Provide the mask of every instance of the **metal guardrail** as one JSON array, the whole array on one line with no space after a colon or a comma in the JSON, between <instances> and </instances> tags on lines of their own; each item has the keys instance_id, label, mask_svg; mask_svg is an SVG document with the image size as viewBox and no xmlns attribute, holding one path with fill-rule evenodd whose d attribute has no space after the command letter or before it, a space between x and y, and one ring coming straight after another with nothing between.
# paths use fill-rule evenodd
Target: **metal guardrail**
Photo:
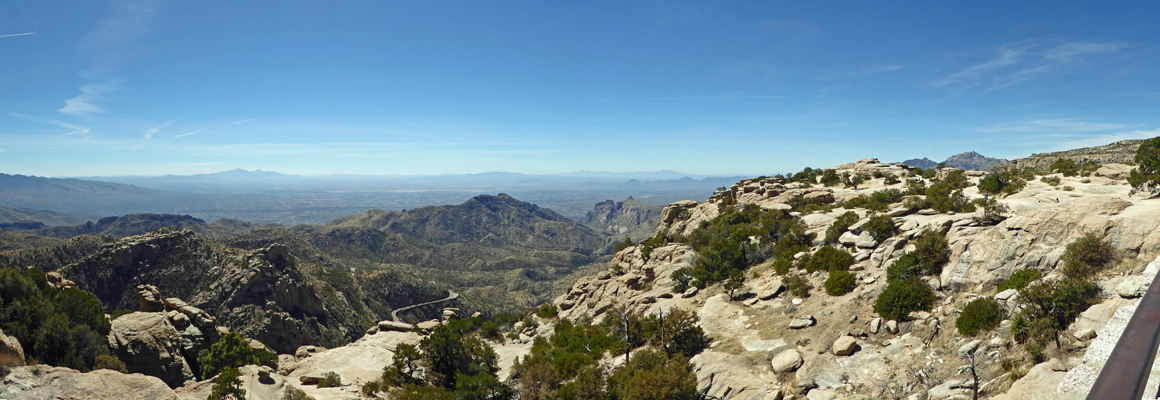
<instances>
[{"instance_id":1,"label":"metal guardrail","mask_svg":"<svg viewBox=\"0 0 1160 400\"><path fill-rule=\"evenodd\" d=\"M1139 400L1144 396L1152 365L1156 358L1157 349L1160 344L1160 274L1156 275L1126 327L1088 395L1087 400ZM1149 400L1160 396L1148 396Z\"/></svg>"}]
</instances>

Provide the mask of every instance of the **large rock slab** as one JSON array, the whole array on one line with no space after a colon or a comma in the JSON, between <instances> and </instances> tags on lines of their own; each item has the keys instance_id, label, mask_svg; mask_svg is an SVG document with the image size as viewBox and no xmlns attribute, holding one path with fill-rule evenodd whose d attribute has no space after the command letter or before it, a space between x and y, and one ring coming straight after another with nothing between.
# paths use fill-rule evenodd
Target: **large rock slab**
<instances>
[{"instance_id":1,"label":"large rock slab","mask_svg":"<svg viewBox=\"0 0 1160 400\"><path fill-rule=\"evenodd\" d=\"M21 344L15 337L9 336L4 334L3 330L0 330L0 367L13 367L25 365L25 355Z\"/></svg>"},{"instance_id":2,"label":"large rock slab","mask_svg":"<svg viewBox=\"0 0 1160 400\"><path fill-rule=\"evenodd\" d=\"M78 399L93 400L176 400L178 395L157 377L140 374L126 374L105 369L84 373L69 368L36 365L13 368L7 377L0 379L0 397L9 400Z\"/></svg>"},{"instance_id":3,"label":"large rock slab","mask_svg":"<svg viewBox=\"0 0 1160 400\"><path fill-rule=\"evenodd\" d=\"M857 341L854 337L848 336L841 336L833 343L832 348L833 354L837 356L848 356L854 353L858 347Z\"/></svg>"},{"instance_id":4,"label":"large rock slab","mask_svg":"<svg viewBox=\"0 0 1160 400\"><path fill-rule=\"evenodd\" d=\"M193 379L194 375L190 365L182 354L182 339L176 328L169 322L164 313L134 312L120 317L113 321L108 338L111 351L126 364L128 371L132 373L140 373L158 377L171 387L181 386L186 380Z\"/></svg>"},{"instance_id":5,"label":"large rock slab","mask_svg":"<svg viewBox=\"0 0 1160 400\"><path fill-rule=\"evenodd\" d=\"M786 349L779 353L771 359L771 369L775 372L782 373L795 371L803 364L803 359L800 353L795 349Z\"/></svg>"}]
</instances>

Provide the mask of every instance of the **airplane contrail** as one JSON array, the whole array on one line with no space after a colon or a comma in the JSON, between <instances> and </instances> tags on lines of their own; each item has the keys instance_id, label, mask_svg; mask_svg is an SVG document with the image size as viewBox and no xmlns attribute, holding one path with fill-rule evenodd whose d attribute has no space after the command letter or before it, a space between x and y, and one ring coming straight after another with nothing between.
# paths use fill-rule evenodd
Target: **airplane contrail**
<instances>
[{"instance_id":1,"label":"airplane contrail","mask_svg":"<svg viewBox=\"0 0 1160 400\"><path fill-rule=\"evenodd\" d=\"M27 33L8 34L4 35L0 35L0 38L14 37L21 36L32 35L36 32L25 32Z\"/></svg>"}]
</instances>

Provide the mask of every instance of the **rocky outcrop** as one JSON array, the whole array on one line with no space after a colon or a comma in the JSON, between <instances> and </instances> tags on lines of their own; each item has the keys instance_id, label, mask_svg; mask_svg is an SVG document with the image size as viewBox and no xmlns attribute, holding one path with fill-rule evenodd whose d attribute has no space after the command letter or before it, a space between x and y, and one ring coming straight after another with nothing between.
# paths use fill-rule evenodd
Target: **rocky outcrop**
<instances>
[{"instance_id":1,"label":"rocky outcrop","mask_svg":"<svg viewBox=\"0 0 1160 400\"><path fill-rule=\"evenodd\" d=\"M105 369L82 373L68 368L35 365L15 368L6 376L0 379L0 396L9 400L77 399L94 400L177 400L177 394L161 380L156 377L139 374L126 374Z\"/></svg>"},{"instance_id":2,"label":"rocky outcrop","mask_svg":"<svg viewBox=\"0 0 1160 400\"><path fill-rule=\"evenodd\" d=\"M0 330L0 367L13 367L25 365L25 356L23 348L20 343L15 337L9 336L4 334L3 330Z\"/></svg>"},{"instance_id":3,"label":"rocky outcrop","mask_svg":"<svg viewBox=\"0 0 1160 400\"><path fill-rule=\"evenodd\" d=\"M60 271L99 297L108 309L139 309L148 311L173 310L185 316L174 315L173 325L184 325L183 317L191 322L183 331L193 347L200 347L200 336L212 343L216 327L220 325L265 343L278 352L288 353L328 331L329 315L314 287L297 267L296 260L285 246L275 244L249 252L229 251L197 237L191 230L163 229L152 233L123 239ZM209 314L217 316L216 321L210 321ZM172 302L169 298L188 300Z\"/></svg>"},{"instance_id":4,"label":"rocky outcrop","mask_svg":"<svg viewBox=\"0 0 1160 400\"><path fill-rule=\"evenodd\" d=\"M182 352L182 337L171 323L164 313L133 312L114 319L108 339L111 352L124 362L129 372L145 374L158 377L171 387L181 386L185 381L195 378L193 369Z\"/></svg>"},{"instance_id":5,"label":"rocky outcrop","mask_svg":"<svg viewBox=\"0 0 1160 400\"><path fill-rule=\"evenodd\" d=\"M594 210L588 212L581 222L589 226L619 237L628 237L635 241L642 240L653 235L661 220L663 206L645 204L630 197L621 203L609 200L596 204Z\"/></svg>"},{"instance_id":6,"label":"rocky outcrop","mask_svg":"<svg viewBox=\"0 0 1160 400\"><path fill-rule=\"evenodd\" d=\"M191 301L217 316L218 323L244 336L258 340L280 353L292 353L297 347L310 343L306 332L317 331L318 327L310 324L326 324L328 317L321 298L296 267L296 261L285 246L274 245L251 252L241 264L248 268L225 270L223 276L211 284L208 291L202 293Z\"/></svg>"}]
</instances>

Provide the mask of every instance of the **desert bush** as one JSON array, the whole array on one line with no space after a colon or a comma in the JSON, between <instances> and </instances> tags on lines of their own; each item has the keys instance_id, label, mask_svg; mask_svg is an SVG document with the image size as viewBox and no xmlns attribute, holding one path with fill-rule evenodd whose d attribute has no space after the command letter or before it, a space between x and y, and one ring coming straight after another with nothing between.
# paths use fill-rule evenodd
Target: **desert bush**
<instances>
[{"instance_id":1,"label":"desert bush","mask_svg":"<svg viewBox=\"0 0 1160 400\"><path fill-rule=\"evenodd\" d=\"M948 181L942 181L929 186L926 191L926 200L932 209L943 213L950 212L967 212L974 211L974 206L963 194L961 189L957 189L954 184Z\"/></svg>"},{"instance_id":2,"label":"desert bush","mask_svg":"<svg viewBox=\"0 0 1160 400\"><path fill-rule=\"evenodd\" d=\"M230 367L223 370L215 380L215 385L211 388L211 392L206 400L223 400L227 399L236 400L242 400L246 398L246 390L242 389L242 385L237 368Z\"/></svg>"},{"instance_id":3,"label":"desert bush","mask_svg":"<svg viewBox=\"0 0 1160 400\"><path fill-rule=\"evenodd\" d=\"M692 284L700 288L730 278L732 270L741 270L772 257L789 257L798 252L808 249L813 240L813 234L805 234L805 225L798 219L782 211L765 209L753 204L748 204L739 210L731 209L700 226L687 239L699 256L691 272Z\"/></svg>"},{"instance_id":4,"label":"desert bush","mask_svg":"<svg viewBox=\"0 0 1160 400\"><path fill-rule=\"evenodd\" d=\"M796 297L804 298L809 297L812 287L804 277L795 274L792 274L782 277L782 282L786 287L787 292Z\"/></svg>"},{"instance_id":5,"label":"desert bush","mask_svg":"<svg viewBox=\"0 0 1160 400\"><path fill-rule=\"evenodd\" d=\"M839 215L826 231L824 241L826 243L836 243L838 239L848 228L859 220L859 215L852 211L848 211L840 215Z\"/></svg>"},{"instance_id":6,"label":"desert bush","mask_svg":"<svg viewBox=\"0 0 1160 400\"><path fill-rule=\"evenodd\" d=\"M842 182L840 178L835 171L831 169L826 169L823 173L820 179L820 183L827 187L834 186Z\"/></svg>"},{"instance_id":7,"label":"desert bush","mask_svg":"<svg viewBox=\"0 0 1160 400\"><path fill-rule=\"evenodd\" d=\"M663 352L650 349L646 349L639 352L622 368L616 371L608 380L608 390L613 398L624 400L648 400L652 399L693 400L702 398L697 389L697 379L693 371L693 365L684 357L680 355L671 357Z\"/></svg>"},{"instance_id":8,"label":"desert bush","mask_svg":"<svg viewBox=\"0 0 1160 400\"><path fill-rule=\"evenodd\" d=\"M558 308L551 304L544 304L537 308L535 312L538 317L545 319L555 318L558 314L559 310Z\"/></svg>"},{"instance_id":9,"label":"desert bush","mask_svg":"<svg viewBox=\"0 0 1160 400\"><path fill-rule=\"evenodd\" d=\"M894 261L887 269L887 281L903 280L913 278L918 278L924 275L922 269L913 253L907 252Z\"/></svg>"},{"instance_id":10,"label":"desert bush","mask_svg":"<svg viewBox=\"0 0 1160 400\"><path fill-rule=\"evenodd\" d=\"M314 397L308 395L302 390L286 384L282 400L314 400ZM373 397L374 393L378 391L379 385L379 381L372 381L364 385L362 391L366 397ZM368 386L374 390L368 392Z\"/></svg>"},{"instance_id":11,"label":"desert bush","mask_svg":"<svg viewBox=\"0 0 1160 400\"><path fill-rule=\"evenodd\" d=\"M76 288L59 290L47 283L46 275L35 268L20 270L9 268L0 268L0 329L20 342L25 352L26 361L34 361L55 366L67 367L84 372L99 368L116 369L117 365L110 362L108 344L106 337L110 329L110 323L104 313L104 307L93 294Z\"/></svg>"},{"instance_id":12,"label":"desert bush","mask_svg":"<svg viewBox=\"0 0 1160 400\"><path fill-rule=\"evenodd\" d=\"M926 230L914 241L915 249L913 253L916 259L917 264L922 267L922 275L937 275L941 273L943 267L949 260L950 250L945 236L939 231Z\"/></svg>"},{"instance_id":13,"label":"desert bush","mask_svg":"<svg viewBox=\"0 0 1160 400\"><path fill-rule=\"evenodd\" d=\"M1053 341L1060 346L1059 335L1085 310L1098 300L1100 289L1095 283L1080 279L1066 278L1058 281L1032 283L1020 291L1018 302L1022 309L1012 320L1011 331L1014 339L1020 343L1028 343L1027 350L1034 355L1037 348L1041 353L1048 342Z\"/></svg>"},{"instance_id":14,"label":"desert bush","mask_svg":"<svg viewBox=\"0 0 1160 400\"><path fill-rule=\"evenodd\" d=\"M1033 268L1025 268L1015 272L1003 282L999 284L997 290L1002 291L1010 289L1014 289L1019 290L1025 288L1030 283L1040 278L1041 274L1039 271Z\"/></svg>"},{"instance_id":15,"label":"desert bush","mask_svg":"<svg viewBox=\"0 0 1160 400\"><path fill-rule=\"evenodd\" d=\"M1009 168L1007 169L997 169L992 171L992 173L981 179L978 185L980 192L987 193L994 195L1003 194L1013 194L1025 187L1026 182L1022 176L1021 170Z\"/></svg>"},{"instance_id":16,"label":"desert bush","mask_svg":"<svg viewBox=\"0 0 1160 400\"><path fill-rule=\"evenodd\" d=\"M788 273L793 266L793 262L789 258L785 257L779 257L773 262L772 266L775 272L779 275L784 275Z\"/></svg>"},{"instance_id":17,"label":"desert bush","mask_svg":"<svg viewBox=\"0 0 1160 400\"><path fill-rule=\"evenodd\" d=\"M897 233L897 229L892 218L888 215L884 214L877 214L870 217L866 224L862 228L869 233L873 238L880 243L893 236Z\"/></svg>"},{"instance_id":18,"label":"desert bush","mask_svg":"<svg viewBox=\"0 0 1160 400\"><path fill-rule=\"evenodd\" d=\"M935 296L932 289L918 278L911 278L891 281L877 299L873 307L874 311L884 318L891 320L902 320L911 312L921 310L930 310L935 300Z\"/></svg>"},{"instance_id":19,"label":"desert bush","mask_svg":"<svg viewBox=\"0 0 1160 400\"><path fill-rule=\"evenodd\" d=\"M1061 258L1064 263L1063 272L1065 276L1078 279L1089 277L1105 267L1114 257L1114 251L1111 246L1103 241L1094 232L1089 232L1067 245L1064 253Z\"/></svg>"},{"instance_id":20,"label":"desert bush","mask_svg":"<svg viewBox=\"0 0 1160 400\"><path fill-rule=\"evenodd\" d=\"M883 180L884 185L891 185L895 184L900 183L900 179L894 175L890 174L885 176L884 181Z\"/></svg>"},{"instance_id":21,"label":"desert bush","mask_svg":"<svg viewBox=\"0 0 1160 400\"><path fill-rule=\"evenodd\" d=\"M658 232L657 234L641 243L642 247L641 251L642 257L645 261L649 260L652 252L655 248L664 246L670 243L670 239L663 233Z\"/></svg>"},{"instance_id":22,"label":"desert bush","mask_svg":"<svg viewBox=\"0 0 1160 400\"><path fill-rule=\"evenodd\" d=\"M827 293L832 296L840 296L850 292L856 287L856 277L851 273L844 270L836 270L830 272L828 277L824 284L825 289Z\"/></svg>"},{"instance_id":23,"label":"desert bush","mask_svg":"<svg viewBox=\"0 0 1160 400\"><path fill-rule=\"evenodd\" d=\"M905 190L902 192L906 195L921 195L925 194L927 188L925 182L921 179L916 178L912 179L909 179L905 182L906 186Z\"/></svg>"},{"instance_id":24,"label":"desert bush","mask_svg":"<svg viewBox=\"0 0 1160 400\"><path fill-rule=\"evenodd\" d=\"M805 264L805 269L809 272L846 270L855 263L854 257L848 252L844 250L835 248L827 245L823 247L813 254Z\"/></svg>"},{"instance_id":25,"label":"desert bush","mask_svg":"<svg viewBox=\"0 0 1160 400\"><path fill-rule=\"evenodd\" d=\"M627 248L635 246L635 243L630 238L626 237L624 241L619 243L613 248L613 253L617 253Z\"/></svg>"},{"instance_id":26,"label":"desert bush","mask_svg":"<svg viewBox=\"0 0 1160 400\"><path fill-rule=\"evenodd\" d=\"M326 373L323 377L323 379L318 382L317 387L323 388L330 387L337 387L341 386L341 377L335 372L331 371Z\"/></svg>"},{"instance_id":27,"label":"desert bush","mask_svg":"<svg viewBox=\"0 0 1160 400\"><path fill-rule=\"evenodd\" d=\"M1145 140L1138 148L1133 160L1139 166L1131 172L1128 181L1133 188L1133 192L1140 190L1153 190L1160 182L1160 137Z\"/></svg>"},{"instance_id":28,"label":"desert bush","mask_svg":"<svg viewBox=\"0 0 1160 400\"><path fill-rule=\"evenodd\" d=\"M215 343L207 350L202 350L198 357L201 365L203 379L208 379L228 368L236 368L251 364L260 364L261 362L247 341L235 332L229 332Z\"/></svg>"},{"instance_id":29,"label":"desert bush","mask_svg":"<svg viewBox=\"0 0 1160 400\"><path fill-rule=\"evenodd\" d=\"M1002 305L998 301L991 297L980 297L970 302L966 305L956 321L956 326L959 332L965 336L972 336L979 332L993 329L998 326L1000 322L1005 316L1005 311Z\"/></svg>"},{"instance_id":30,"label":"desert bush","mask_svg":"<svg viewBox=\"0 0 1160 400\"><path fill-rule=\"evenodd\" d=\"M1074 160L1067 158L1058 158L1053 162L1049 168L1053 171L1057 171L1068 177L1075 176L1079 173L1079 167Z\"/></svg>"},{"instance_id":31,"label":"desert bush","mask_svg":"<svg viewBox=\"0 0 1160 400\"><path fill-rule=\"evenodd\" d=\"M1041 177L1041 181L1052 186L1058 186L1061 182L1061 178L1057 176L1046 176L1042 178Z\"/></svg>"}]
</instances>

